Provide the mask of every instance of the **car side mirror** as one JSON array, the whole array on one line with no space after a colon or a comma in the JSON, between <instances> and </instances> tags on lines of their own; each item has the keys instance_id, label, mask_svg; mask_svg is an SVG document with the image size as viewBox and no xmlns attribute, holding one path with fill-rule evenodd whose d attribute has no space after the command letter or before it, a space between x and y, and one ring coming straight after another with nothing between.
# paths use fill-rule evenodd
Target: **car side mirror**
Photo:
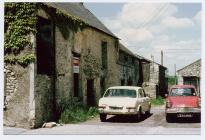
<instances>
[{"instance_id":1,"label":"car side mirror","mask_svg":"<svg viewBox=\"0 0 205 140\"><path fill-rule=\"evenodd\" d=\"M165 97L169 96L167 95L169 94L165 94Z\"/></svg>"}]
</instances>

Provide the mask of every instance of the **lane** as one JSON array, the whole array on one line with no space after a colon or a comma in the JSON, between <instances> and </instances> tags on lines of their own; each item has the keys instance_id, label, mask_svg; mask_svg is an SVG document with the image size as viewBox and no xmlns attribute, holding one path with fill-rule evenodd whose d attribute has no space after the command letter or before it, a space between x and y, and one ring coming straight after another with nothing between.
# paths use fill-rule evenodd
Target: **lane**
<instances>
[{"instance_id":1,"label":"lane","mask_svg":"<svg viewBox=\"0 0 205 140\"><path fill-rule=\"evenodd\" d=\"M44 135L49 134L53 135L55 134L60 135L58 134L69 135L83 135L81 134L90 135L114 135L118 134L123 135L151 135L149 134L156 135L172 134L177 135L199 135L201 130L200 127L200 123L196 122L190 122L190 120L185 121L181 121L181 120L174 123L167 123L165 119L164 106L159 106L161 107L153 107L151 111L152 115L144 117L140 122L136 121L134 117L130 116L129 117L123 116L109 116L108 121L106 122L100 122L99 117L97 117L93 119L83 123L75 124L69 124L52 128L42 128L31 130L26 130L15 132L17 131L13 130L14 134L18 134L27 135L31 134L34 135ZM4 134L11 134L11 128L10 131L4 132Z\"/></svg>"},{"instance_id":2,"label":"lane","mask_svg":"<svg viewBox=\"0 0 205 140\"><path fill-rule=\"evenodd\" d=\"M199 122L197 121L193 121L190 119L179 119L177 120L173 123L167 123L165 117L164 106L161 106L157 107L152 107L151 114L150 116L147 116L142 119L142 121L138 122L134 120L136 119L132 116L111 116L109 117L107 122L100 122L100 121L99 117L88 121L83 123L83 124L96 125L102 125L121 126L132 126L151 127L157 127L159 126L167 128L200 128L201 126Z\"/></svg>"}]
</instances>

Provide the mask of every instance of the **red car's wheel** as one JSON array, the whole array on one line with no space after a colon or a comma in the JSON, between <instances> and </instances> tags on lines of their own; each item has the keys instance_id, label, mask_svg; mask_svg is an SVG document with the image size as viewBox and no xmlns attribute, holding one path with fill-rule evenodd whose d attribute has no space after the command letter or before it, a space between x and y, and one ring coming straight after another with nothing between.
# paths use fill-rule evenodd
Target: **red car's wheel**
<instances>
[{"instance_id":1,"label":"red car's wheel","mask_svg":"<svg viewBox=\"0 0 205 140\"><path fill-rule=\"evenodd\" d=\"M168 123L172 122L172 116L170 114L166 114L166 120Z\"/></svg>"}]
</instances>

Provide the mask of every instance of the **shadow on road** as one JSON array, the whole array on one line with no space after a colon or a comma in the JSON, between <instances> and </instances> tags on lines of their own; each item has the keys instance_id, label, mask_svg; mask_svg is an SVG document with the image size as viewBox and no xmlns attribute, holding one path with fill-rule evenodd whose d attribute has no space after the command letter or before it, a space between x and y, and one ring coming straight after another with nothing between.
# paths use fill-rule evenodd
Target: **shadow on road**
<instances>
[{"instance_id":1,"label":"shadow on road","mask_svg":"<svg viewBox=\"0 0 205 140\"><path fill-rule=\"evenodd\" d=\"M132 115L116 115L111 117L106 120L107 122L118 123L138 123L143 121L152 116L154 114L151 114L147 115L142 115L141 119L139 120L136 119L136 116Z\"/></svg>"},{"instance_id":2,"label":"shadow on road","mask_svg":"<svg viewBox=\"0 0 205 140\"><path fill-rule=\"evenodd\" d=\"M172 120L168 123L200 123L201 121L201 119L197 117L189 118L179 118L176 117L172 118Z\"/></svg>"}]
</instances>

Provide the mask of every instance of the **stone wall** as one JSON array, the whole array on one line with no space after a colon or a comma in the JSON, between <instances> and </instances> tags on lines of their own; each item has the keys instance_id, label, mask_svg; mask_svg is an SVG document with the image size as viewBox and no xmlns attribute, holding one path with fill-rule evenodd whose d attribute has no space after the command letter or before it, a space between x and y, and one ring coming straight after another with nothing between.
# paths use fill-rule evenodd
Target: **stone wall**
<instances>
[{"instance_id":1,"label":"stone wall","mask_svg":"<svg viewBox=\"0 0 205 140\"><path fill-rule=\"evenodd\" d=\"M177 74L180 76L191 76L202 77L200 76L201 70L201 60L202 59L198 60L195 62L177 71Z\"/></svg>"},{"instance_id":2,"label":"stone wall","mask_svg":"<svg viewBox=\"0 0 205 140\"><path fill-rule=\"evenodd\" d=\"M111 86L113 86L120 85L119 70L116 63L117 62L117 58L118 52L116 46L115 48L116 39L100 31L90 28L85 28L81 33L75 34L75 38L74 47L76 51L81 52L81 59L84 54L84 52L89 49L100 65L101 65L102 60L101 59L101 45L102 41L107 42L107 64L108 68L105 70L101 70L99 76L95 77L94 82L94 89L96 101L96 104L101 96L101 92L100 81L103 76L105 79L105 89L106 89ZM81 66L82 66L84 62L82 58L81 60L80 71L80 77L83 100L86 105L87 97L87 80L86 76L83 71Z\"/></svg>"},{"instance_id":3,"label":"stone wall","mask_svg":"<svg viewBox=\"0 0 205 140\"><path fill-rule=\"evenodd\" d=\"M54 25L54 39L56 39L52 42L54 43L53 47L55 47L55 58L55 62L53 62L54 73L53 75L39 74L37 73L37 69L35 64L35 127L40 127L44 122L53 121L59 118L61 111L60 113L59 109L62 103L62 101L68 101L73 92L72 73L72 47L74 42L73 31L70 30L69 35L69 37L65 39L62 34L59 28L55 23ZM38 15L46 19L49 17L42 9L39 9Z\"/></svg>"},{"instance_id":4,"label":"stone wall","mask_svg":"<svg viewBox=\"0 0 205 140\"><path fill-rule=\"evenodd\" d=\"M29 93L30 87L29 85L30 81L30 77L29 73L30 67L23 68L23 67L19 65L14 65L6 64L4 65L5 73L4 71L5 81L5 86L4 93L5 99L4 118L4 122L3 120L4 125L8 126L25 127L30 127L29 122L30 122L29 113L30 115L29 100Z\"/></svg>"},{"instance_id":5,"label":"stone wall","mask_svg":"<svg viewBox=\"0 0 205 140\"><path fill-rule=\"evenodd\" d=\"M124 80L124 85L129 85L129 81L131 81L131 85L129 86L136 86L138 85L139 75L139 63L137 60L135 63L131 65L128 65L124 64L126 65L120 64L118 63L119 66L118 66L120 82L122 81L120 80Z\"/></svg>"},{"instance_id":6,"label":"stone wall","mask_svg":"<svg viewBox=\"0 0 205 140\"><path fill-rule=\"evenodd\" d=\"M72 48L74 45L74 40L73 33L70 29L69 37L67 39L63 38L62 34L57 26L55 29L55 53L56 67L55 92L57 107L58 107L60 102L63 100L65 101L70 99L69 98L73 95L73 81L72 60Z\"/></svg>"},{"instance_id":7,"label":"stone wall","mask_svg":"<svg viewBox=\"0 0 205 140\"><path fill-rule=\"evenodd\" d=\"M156 98L158 96L164 96L167 91L167 82L168 82L165 76L165 70L167 69L162 66L156 63L153 63L153 62L149 64L150 66L150 73L149 77L150 77L148 81L143 82L143 86L145 90L146 93L149 94L152 98Z\"/></svg>"},{"instance_id":8,"label":"stone wall","mask_svg":"<svg viewBox=\"0 0 205 140\"><path fill-rule=\"evenodd\" d=\"M194 85L199 93L200 91L200 81L201 77L200 79L201 75L201 59L198 60L194 62L189 65L188 65L181 69L177 71L177 76L178 84L184 84L184 77L195 77L196 83Z\"/></svg>"}]
</instances>

